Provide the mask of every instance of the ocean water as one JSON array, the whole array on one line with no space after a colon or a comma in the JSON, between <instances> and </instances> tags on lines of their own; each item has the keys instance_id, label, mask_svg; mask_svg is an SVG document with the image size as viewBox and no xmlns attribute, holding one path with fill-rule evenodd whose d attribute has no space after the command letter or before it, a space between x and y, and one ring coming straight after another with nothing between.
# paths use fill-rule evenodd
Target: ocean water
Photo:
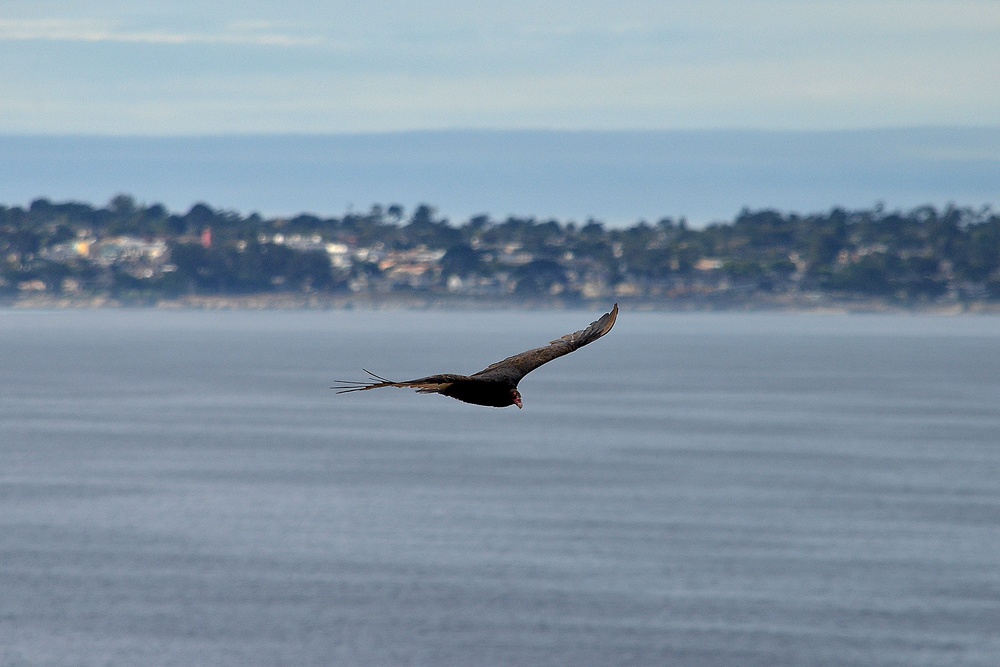
<instances>
[{"instance_id":1,"label":"ocean water","mask_svg":"<svg viewBox=\"0 0 1000 667\"><path fill-rule=\"evenodd\" d=\"M598 312L402 312L0 311L0 665L984 665L1000 665L1000 317L629 313L626 309L607 338L533 372L521 384L525 410L485 408L396 389L338 396L328 389L335 379L360 378L362 366L400 380L442 371L468 372L586 325Z\"/></svg>"}]
</instances>

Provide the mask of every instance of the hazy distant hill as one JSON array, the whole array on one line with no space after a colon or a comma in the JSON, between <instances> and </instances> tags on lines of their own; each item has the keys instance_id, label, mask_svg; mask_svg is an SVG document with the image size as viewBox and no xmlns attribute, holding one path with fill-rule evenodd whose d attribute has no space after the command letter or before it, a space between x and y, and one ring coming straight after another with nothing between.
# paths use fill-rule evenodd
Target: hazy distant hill
<instances>
[{"instance_id":1,"label":"hazy distant hill","mask_svg":"<svg viewBox=\"0 0 1000 667\"><path fill-rule=\"evenodd\" d=\"M889 207L995 204L1000 198L1000 127L813 132L705 131L565 132L533 131L447 131L318 136L286 135L206 137L70 137L0 136L0 202L26 204L36 197L103 202L124 191L140 200L184 211L200 200L244 213L258 211L265 215L291 215L305 210L326 215L350 208L366 210L374 203L398 203L409 209L426 201L455 221L481 212L501 218L510 214L583 221L593 217L615 226L682 215L695 225L713 220L730 219L743 207L809 211L827 210L834 206L865 209L883 201Z\"/></svg>"}]
</instances>

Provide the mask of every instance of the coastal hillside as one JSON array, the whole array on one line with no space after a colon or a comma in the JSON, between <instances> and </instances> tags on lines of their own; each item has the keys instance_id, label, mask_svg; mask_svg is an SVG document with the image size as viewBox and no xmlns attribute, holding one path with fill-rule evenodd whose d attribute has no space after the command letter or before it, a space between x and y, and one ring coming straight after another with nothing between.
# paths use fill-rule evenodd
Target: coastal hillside
<instances>
[{"instance_id":1,"label":"coastal hillside","mask_svg":"<svg viewBox=\"0 0 1000 667\"><path fill-rule=\"evenodd\" d=\"M948 307L992 309L1000 302L1000 215L989 208L923 206L906 211L877 208L803 213L745 209L731 220L695 228L682 219L641 220L624 227L610 227L595 219L579 222L516 216L498 220L482 214L457 223L443 218L429 205L409 211L394 203L332 217L301 214L290 217L270 217L218 209L202 202L181 213L120 194L104 206L37 199L26 207L0 205L0 298L9 305L56 300L61 303L154 304L220 298L292 303L341 304L378 300L492 303L580 302L615 299L661 308L839 307Z\"/></svg>"}]
</instances>

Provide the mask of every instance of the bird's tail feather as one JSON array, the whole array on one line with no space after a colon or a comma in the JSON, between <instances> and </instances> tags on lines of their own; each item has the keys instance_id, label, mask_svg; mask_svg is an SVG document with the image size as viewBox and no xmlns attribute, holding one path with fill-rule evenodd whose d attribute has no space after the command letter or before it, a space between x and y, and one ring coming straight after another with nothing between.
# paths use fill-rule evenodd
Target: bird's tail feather
<instances>
[{"instance_id":1,"label":"bird's tail feather","mask_svg":"<svg viewBox=\"0 0 1000 667\"><path fill-rule=\"evenodd\" d=\"M361 369L370 376L371 380L367 381L335 380L337 384L329 388L338 391L335 393L347 393L372 389L391 386L401 386L399 383L389 380L374 373L367 369Z\"/></svg>"}]
</instances>

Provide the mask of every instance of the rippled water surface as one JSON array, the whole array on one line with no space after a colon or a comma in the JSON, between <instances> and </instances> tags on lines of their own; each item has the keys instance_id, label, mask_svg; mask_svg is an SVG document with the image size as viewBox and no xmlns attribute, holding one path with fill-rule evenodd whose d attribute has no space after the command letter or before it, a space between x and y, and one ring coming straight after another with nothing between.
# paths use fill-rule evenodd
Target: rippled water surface
<instances>
[{"instance_id":1,"label":"rippled water surface","mask_svg":"<svg viewBox=\"0 0 1000 667\"><path fill-rule=\"evenodd\" d=\"M1000 318L974 317L644 314L625 310L609 337L542 368L521 381L526 409L491 409L395 389L339 396L327 389L334 379L360 377L362 366L400 380L442 371L467 372L586 325L598 312L519 313L371 312L0 311L0 665L1000 665Z\"/></svg>"}]
</instances>

